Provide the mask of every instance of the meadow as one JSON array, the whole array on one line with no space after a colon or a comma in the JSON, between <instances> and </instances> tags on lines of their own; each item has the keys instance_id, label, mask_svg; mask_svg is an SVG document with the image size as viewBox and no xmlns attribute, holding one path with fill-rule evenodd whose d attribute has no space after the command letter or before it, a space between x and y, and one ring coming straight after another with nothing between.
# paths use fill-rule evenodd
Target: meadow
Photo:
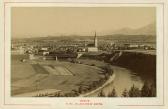
<instances>
[{"instance_id":1,"label":"meadow","mask_svg":"<svg viewBox=\"0 0 168 109\"><path fill-rule=\"evenodd\" d=\"M45 90L45 92L51 90L61 91L67 93L67 92L71 92L73 90L78 90L80 86L86 86L86 87L91 84L95 81L98 81L104 77L103 72L105 71L100 68L100 65L103 66L105 64L101 63L101 64L97 66L96 67L96 63L90 63L88 59L87 61L82 61L82 63L74 63L66 61L43 60L29 60L27 55L12 55L11 60L12 60L11 69L11 92L12 96L17 96L21 95L26 96L30 96L34 95L31 93L35 92ZM22 58L27 60L25 62L21 62Z\"/></svg>"}]
</instances>

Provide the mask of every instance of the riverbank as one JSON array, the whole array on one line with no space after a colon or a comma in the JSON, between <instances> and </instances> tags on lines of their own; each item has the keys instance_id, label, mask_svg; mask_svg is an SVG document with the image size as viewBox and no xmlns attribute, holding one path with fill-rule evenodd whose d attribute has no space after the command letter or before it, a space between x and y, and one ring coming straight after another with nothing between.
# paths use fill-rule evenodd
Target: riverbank
<instances>
[{"instance_id":1,"label":"riverbank","mask_svg":"<svg viewBox=\"0 0 168 109\"><path fill-rule=\"evenodd\" d=\"M133 72L134 72L138 75L145 81L149 81L149 78L151 82L152 80L155 85L156 81L156 55L140 53L132 52L123 52L121 56L118 57L113 60L112 60L108 62L112 64L111 65L119 66L125 68L126 68L132 71Z\"/></svg>"},{"instance_id":2,"label":"riverbank","mask_svg":"<svg viewBox=\"0 0 168 109\"><path fill-rule=\"evenodd\" d=\"M84 94L80 94L79 97L86 97L90 95L99 91L105 87L109 84L112 83L115 78L115 73L113 73L105 83L101 86L94 90L93 90L90 92Z\"/></svg>"},{"instance_id":3,"label":"riverbank","mask_svg":"<svg viewBox=\"0 0 168 109\"><path fill-rule=\"evenodd\" d=\"M114 66L118 66L124 68L126 68L134 72L138 75L142 77L142 79L147 80L151 79L155 84L156 82L156 55L154 54L149 54L138 52L119 51L113 51L110 53L104 53L94 56L96 55L89 54L85 54L80 58L87 59L92 59L102 61L110 64Z\"/></svg>"}]
</instances>

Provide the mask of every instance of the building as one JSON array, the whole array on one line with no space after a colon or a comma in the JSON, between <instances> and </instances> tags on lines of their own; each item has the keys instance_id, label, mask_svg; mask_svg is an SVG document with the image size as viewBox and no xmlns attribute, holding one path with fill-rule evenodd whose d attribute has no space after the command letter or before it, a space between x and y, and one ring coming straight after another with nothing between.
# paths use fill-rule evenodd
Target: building
<instances>
[{"instance_id":1,"label":"building","mask_svg":"<svg viewBox=\"0 0 168 109\"><path fill-rule=\"evenodd\" d=\"M98 50L98 42L96 33L95 31L94 44L88 44L87 47L87 52L97 52Z\"/></svg>"},{"instance_id":2,"label":"building","mask_svg":"<svg viewBox=\"0 0 168 109\"><path fill-rule=\"evenodd\" d=\"M73 53L59 52L50 52L47 56L46 54L46 58L52 58L56 59L56 56L58 60L60 57L60 59L71 58L76 58L78 55L78 53Z\"/></svg>"},{"instance_id":3,"label":"building","mask_svg":"<svg viewBox=\"0 0 168 109\"><path fill-rule=\"evenodd\" d=\"M42 47L41 50L47 51L49 49L46 47Z\"/></svg>"},{"instance_id":4,"label":"building","mask_svg":"<svg viewBox=\"0 0 168 109\"><path fill-rule=\"evenodd\" d=\"M47 55L49 54L49 51L43 50L39 50L38 53L40 55L44 55L42 56Z\"/></svg>"},{"instance_id":5,"label":"building","mask_svg":"<svg viewBox=\"0 0 168 109\"><path fill-rule=\"evenodd\" d=\"M14 54L24 54L25 53L25 49L21 46L19 47L14 47L11 49L11 53Z\"/></svg>"},{"instance_id":6,"label":"building","mask_svg":"<svg viewBox=\"0 0 168 109\"><path fill-rule=\"evenodd\" d=\"M30 60L34 60L35 59L34 54L29 54L29 58Z\"/></svg>"}]
</instances>

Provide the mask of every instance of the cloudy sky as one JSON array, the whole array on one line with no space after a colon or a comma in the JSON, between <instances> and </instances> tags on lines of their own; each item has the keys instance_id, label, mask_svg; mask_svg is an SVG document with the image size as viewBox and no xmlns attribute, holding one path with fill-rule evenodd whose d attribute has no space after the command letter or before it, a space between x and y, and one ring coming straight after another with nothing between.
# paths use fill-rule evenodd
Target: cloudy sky
<instances>
[{"instance_id":1,"label":"cloudy sky","mask_svg":"<svg viewBox=\"0 0 168 109\"><path fill-rule=\"evenodd\" d=\"M151 7L86 7L33 7L14 7L16 8L12 8L11 17L12 25L12 37L18 37L16 38L27 37L43 37L51 35L51 36L68 35L93 35L95 31L100 35L103 35L122 28L139 28L149 24L155 22L156 18L155 8Z\"/></svg>"}]
</instances>

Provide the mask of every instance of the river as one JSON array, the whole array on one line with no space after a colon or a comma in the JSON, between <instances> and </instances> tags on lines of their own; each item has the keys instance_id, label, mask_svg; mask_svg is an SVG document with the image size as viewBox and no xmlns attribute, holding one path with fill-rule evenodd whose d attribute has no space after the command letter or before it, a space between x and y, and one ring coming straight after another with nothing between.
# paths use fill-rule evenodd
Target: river
<instances>
[{"instance_id":1,"label":"river","mask_svg":"<svg viewBox=\"0 0 168 109\"><path fill-rule=\"evenodd\" d=\"M112 90L114 87L117 93L117 96L121 96L123 91L124 91L125 87L127 90L128 91L133 84L137 87L140 88L142 87L144 82L143 81L140 77L135 74L137 73L132 72L129 70L125 68L123 68L116 66L111 66L115 74L115 76L114 81L110 84L106 86L103 88L103 92L107 95L108 93L112 91ZM97 91L97 92L90 95L87 95L91 97L96 97L100 91L101 90Z\"/></svg>"}]
</instances>

